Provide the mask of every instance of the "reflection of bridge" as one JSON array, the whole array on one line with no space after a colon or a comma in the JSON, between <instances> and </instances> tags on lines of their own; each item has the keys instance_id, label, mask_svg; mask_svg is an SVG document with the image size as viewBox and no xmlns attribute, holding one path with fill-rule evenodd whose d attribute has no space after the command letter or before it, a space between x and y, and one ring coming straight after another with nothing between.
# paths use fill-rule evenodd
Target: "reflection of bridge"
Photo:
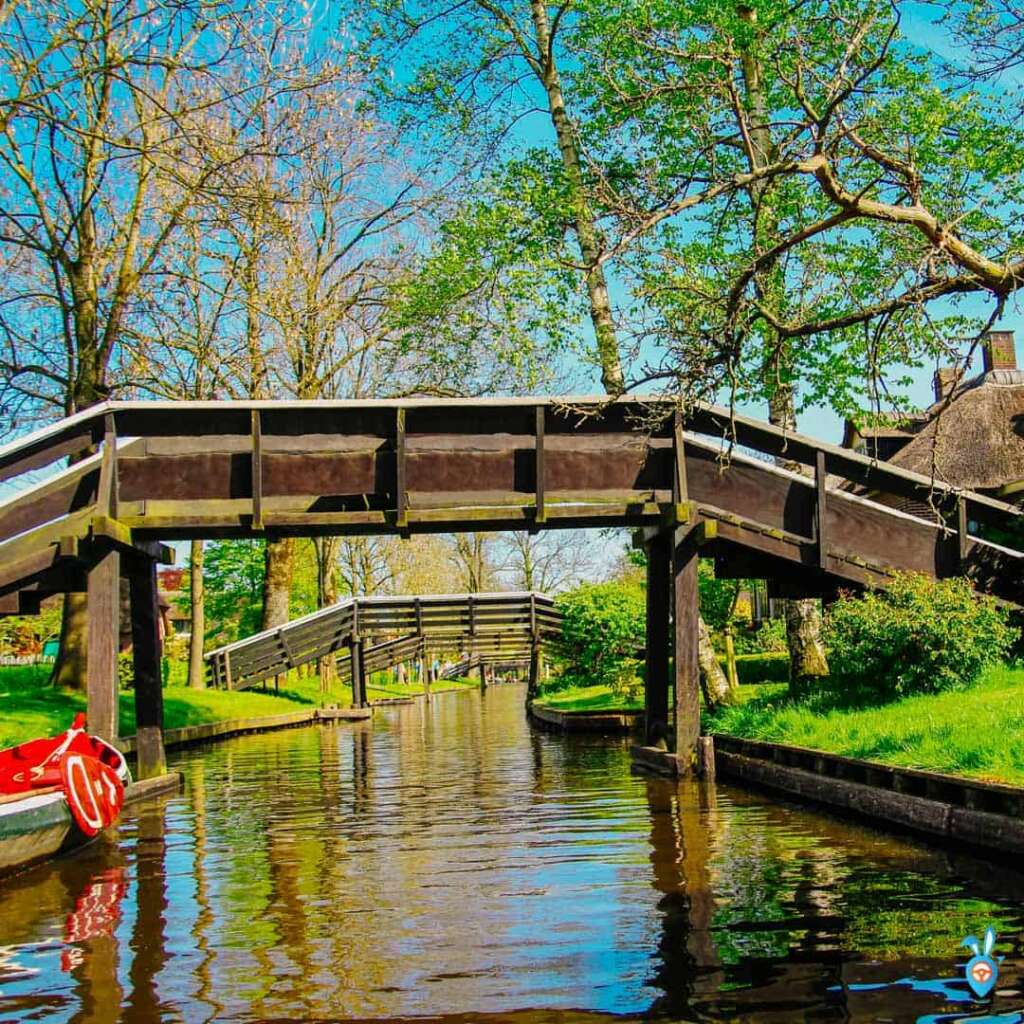
<instances>
[{"instance_id":1,"label":"reflection of bridge","mask_svg":"<svg viewBox=\"0 0 1024 1024\"><path fill-rule=\"evenodd\" d=\"M535 592L353 598L210 652L206 655L214 685L238 690L328 656L335 656L339 677L351 682L354 705L366 705L366 678L373 673L399 664L431 658L437 653L457 651L467 666L529 662L532 693L537 686L542 644L561 634L561 616L550 597Z\"/></svg>"},{"instance_id":2,"label":"reflection of bridge","mask_svg":"<svg viewBox=\"0 0 1024 1024\"><path fill-rule=\"evenodd\" d=\"M162 713L154 563L164 552L156 541L194 537L435 532L609 526L642 527L648 552L647 738L668 732L670 682L674 680L675 744L688 758L695 749L698 729L697 554L714 555L722 572L767 578L785 595L829 595L840 586L884 585L894 570L969 576L977 587L1022 604L1022 551L989 542L1020 536L1016 508L981 495L955 491L926 477L705 405L680 414L668 400L616 399L421 400L356 402L113 403L101 405L0 448L0 481L72 457L76 464L0 505L0 597L7 611L30 610L51 592L86 591L89 604L88 678L91 726L102 735L116 735L118 577L124 572L131 584L140 774L160 770ZM760 455L730 454L708 437L729 438ZM770 465L764 458L781 457L809 471L809 476ZM908 499L930 512L912 516L892 506ZM849 483L867 489L877 501L849 493Z\"/></svg>"}]
</instances>

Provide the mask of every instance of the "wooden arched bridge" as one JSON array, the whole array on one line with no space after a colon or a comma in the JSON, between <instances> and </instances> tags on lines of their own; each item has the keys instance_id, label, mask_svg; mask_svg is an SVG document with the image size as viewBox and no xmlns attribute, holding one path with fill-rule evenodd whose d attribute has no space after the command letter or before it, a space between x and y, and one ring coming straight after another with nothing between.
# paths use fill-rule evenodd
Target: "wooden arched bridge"
<instances>
[{"instance_id":1,"label":"wooden arched bridge","mask_svg":"<svg viewBox=\"0 0 1024 1024\"><path fill-rule=\"evenodd\" d=\"M160 771L162 714L154 564L169 553L158 542L199 537L436 532L622 526L642 529L649 556L646 700L648 738L667 733L670 690L674 691L675 748L689 759L698 736L697 553L715 556L720 572L769 579L780 594L828 596L842 586L885 585L895 570L970 577L975 586L1013 603L1024 602L1024 547L1017 508L982 495L957 491L927 478L709 405L681 411L669 400L629 397L613 401L590 398L313 402L107 403L0 447L0 481L69 459L77 461L40 484L24 486L0 507L0 601L5 611L30 611L49 593L85 591L89 607L88 684L92 727L105 736L116 734L118 578L123 572L131 583L140 772ZM780 457L802 473L772 464Z\"/></svg>"},{"instance_id":2,"label":"wooden arched bridge","mask_svg":"<svg viewBox=\"0 0 1024 1024\"><path fill-rule=\"evenodd\" d=\"M211 680L217 687L242 689L328 656L335 656L339 678L351 682L354 705L366 706L366 680L373 672L454 650L467 655L465 660L479 666L528 662L532 693L537 686L542 646L561 636L561 615L550 596L529 591L448 595L356 597L211 651L206 656Z\"/></svg>"}]
</instances>

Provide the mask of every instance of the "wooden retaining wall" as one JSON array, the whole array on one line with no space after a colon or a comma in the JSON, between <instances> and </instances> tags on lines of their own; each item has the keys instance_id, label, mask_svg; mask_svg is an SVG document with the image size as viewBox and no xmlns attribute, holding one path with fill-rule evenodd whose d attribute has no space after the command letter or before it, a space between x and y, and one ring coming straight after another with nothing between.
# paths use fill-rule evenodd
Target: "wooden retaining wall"
<instances>
[{"instance_id":1,"label":"wooden retaining wall","mask_svg":"<svg viewBox=\"0 0 1024 1024\"><path fill-rule=\"evenodd\" d=\"M1018 854L1024 850L1024 788L959 778L944 774L887 765L799 747L718 735L713 738L715 771L717 775L832 808L875 822L990 851ZM668 775L681 775L676 755L645 747L632 749L635 764Z\"/></svg>"},{"instance_id":2,"label":"wooden retaining wall","mask_svg":"<svg viewBox=\"0 0 1024 1024\"><path fill-rule=\"evenodd\" d=\"M165 749L176 748L247 733L261 732L309 724L319 721L360 721L372 718L372 708L311 708L311 709L271 716L232 720L184 727L165 731L164 736ZM134 754L136 747L136 737L121 737L117 742L118 747L124 754Z\"/></svg>"},{"instance_id":3,"label":"wooden retaining wall","mask_svg":"<svg viewBox=\"0 0 1024 1024\"><path fill-rule=\"evenodd\" d=\"M643 720L643 711L608 711L594 712L557 710L540 704L533 704L529 710L530 716L542 725L567 732L616 733L629 733L641 727Z\"/></svg>"}]
</instances>

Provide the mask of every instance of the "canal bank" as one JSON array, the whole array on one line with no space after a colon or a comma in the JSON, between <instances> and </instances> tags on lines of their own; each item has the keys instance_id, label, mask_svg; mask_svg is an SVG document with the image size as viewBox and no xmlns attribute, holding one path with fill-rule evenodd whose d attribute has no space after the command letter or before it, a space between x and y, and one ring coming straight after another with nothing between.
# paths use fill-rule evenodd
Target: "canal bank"
<instances>
[{"instance_id":1,"label":"canal bank","mask_svg":"<svg viewBox=\"0 0 1024 1024\"><path fill-rule=\"evenodd\" d=\"M523 716L524 688L511 686L376 711L373 730L321 725L241 736L172 753L170 766L186 775L183 791L135 805L110 837L73 859L42 866L0 887L0 919L7 923L0 969L0 1018L44 1020L327 1019L542 1022L625 1019L786 1021L842 1015L848 1020L909 1019L944 1008L934 993L897 988L868 995L851 986L955 975L960 940L992 923L998 932L1004 987L1019 990L1024 979L1018 948L1024 880L1019 873L729 786L648 778L631 774L628 738L540 733Z\"/></svg>"}]
</instances>

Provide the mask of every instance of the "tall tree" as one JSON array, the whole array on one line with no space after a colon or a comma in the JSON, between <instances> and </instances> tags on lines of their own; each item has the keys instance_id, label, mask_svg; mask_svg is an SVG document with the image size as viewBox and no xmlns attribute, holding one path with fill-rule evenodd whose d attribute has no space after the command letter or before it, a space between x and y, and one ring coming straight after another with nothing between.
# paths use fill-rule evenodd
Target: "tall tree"
<instances>
[{"instance_id":1,"label":"tall tree","mask_svg":"<svg viewBox=\"0 0 1024 1024\"><path fill-rule=\"evenodd\" d=\"M594 555L592 534L586 531L555 531L533 534L523 531L511 533L506 544L507 554L503 573L517 590L557 593L587 580L598 570L598 562Z\"/></svg>"},{"instance_id":2,"label":"tall tree","mask_svg":"<svg viewBox=\"0 0 1024 1024\"><path fill-rule=\"evenodd\" d=\"M417 0L381 0L375 5L387 39L402 62L413 69L413 84L395 94L406 110L415 109L434 134L434 144L451 149L457 139L461 151L478 148L486 153L500 152L506 136L513 134L519 121L539 106L546 118L557 153L558 210L576 239L576 252L567 256L566 265L578 273L586 291L586 307L602 382L608 394L621 394L626 384L606 273L601 260L602 238L588 190L584 163L579 146L579 132L562 84L560 33L568 5L550 5L541 0L469 0L450 9L440 23L434 8ZM522 182L531 170L527 164L514 176ZM491 253L482 251L477 254L484 262L493 262ZM513 261L523 258L520 246L511 256ZM507 235L501 224L488 225ZM486 218L486 210L478 208L476 213Z\"/></svg>"},{"instance_id":3,"label":"tall tree","mask_svg":"<svg viewBox=\"0 0 1024 1024\"><path fill-rule=\"evenodd\" d=\"M494 535L481 533L461 533L453 535L449 538L448 558L451 568L456 572L457 592L479 593L498 590L499 554Z\"/></svg>"},{"instance_id":4,"label":"tall tree","mask_svg":"<svg viewBox=\"0 0 1024 1024\"><path fill-rule=\"evenodd\" d=\"M253 105L317 76L312 67L284 67L276 61L276 46L290 34L281 9L269 4L255 20L226 0L184 2L155 14L144 2L103 0L85 5L69 0L26 1L4 9L9 30L0 34L0 62L7 87L0 124L0 250L5 270L0 307L0 402L8 426L88 408L126 384L124 349L151 296L167 272L167 249L198 198L224 188L223 174L247 144L246 129ZM68 597L55 679L70 686L84 683L84 600ZM267 32L257 37L249 28L254 23Z\"/></svg>"},{"instance_id":5,"label":"tall tree","mask_svg":"<svg viewBox=\"0 0 1024 1024\"><path fill-rule=\"evenodd\" d=\"M605 391L613 397L626 389L622 337L614 318L605 267L607 246L595 201L594 177L580 142L585 130L574 115L563 84L565 47L570 65L576 63L572 4L550 5L537 0L472 0L455 8L446 19L448 28L441 39L430 9L409 0L389 0L379 6L403 57L414 65L413 85L401 95L402 102L428 110L431 125L439 124L446 145L460 133L500 154L479 192L451 222L428 274L436 300L449 318L461 311L460 302L467 294L500 292L499 312L515 332L525 320L527 336L543 329L566 346L567 300L575 280L583 283L595 357ZM558 158L544 151L501 148L521 118L532 112L530 86L541 97ZM724 692L727 684L716 660L702 652L701 669L712 681L711 692ZM413 44L426 31L430 61L421 65ZM570 224L578 246L574 254L565 247L563 240Z\"/></svg>"}]
</instances>

